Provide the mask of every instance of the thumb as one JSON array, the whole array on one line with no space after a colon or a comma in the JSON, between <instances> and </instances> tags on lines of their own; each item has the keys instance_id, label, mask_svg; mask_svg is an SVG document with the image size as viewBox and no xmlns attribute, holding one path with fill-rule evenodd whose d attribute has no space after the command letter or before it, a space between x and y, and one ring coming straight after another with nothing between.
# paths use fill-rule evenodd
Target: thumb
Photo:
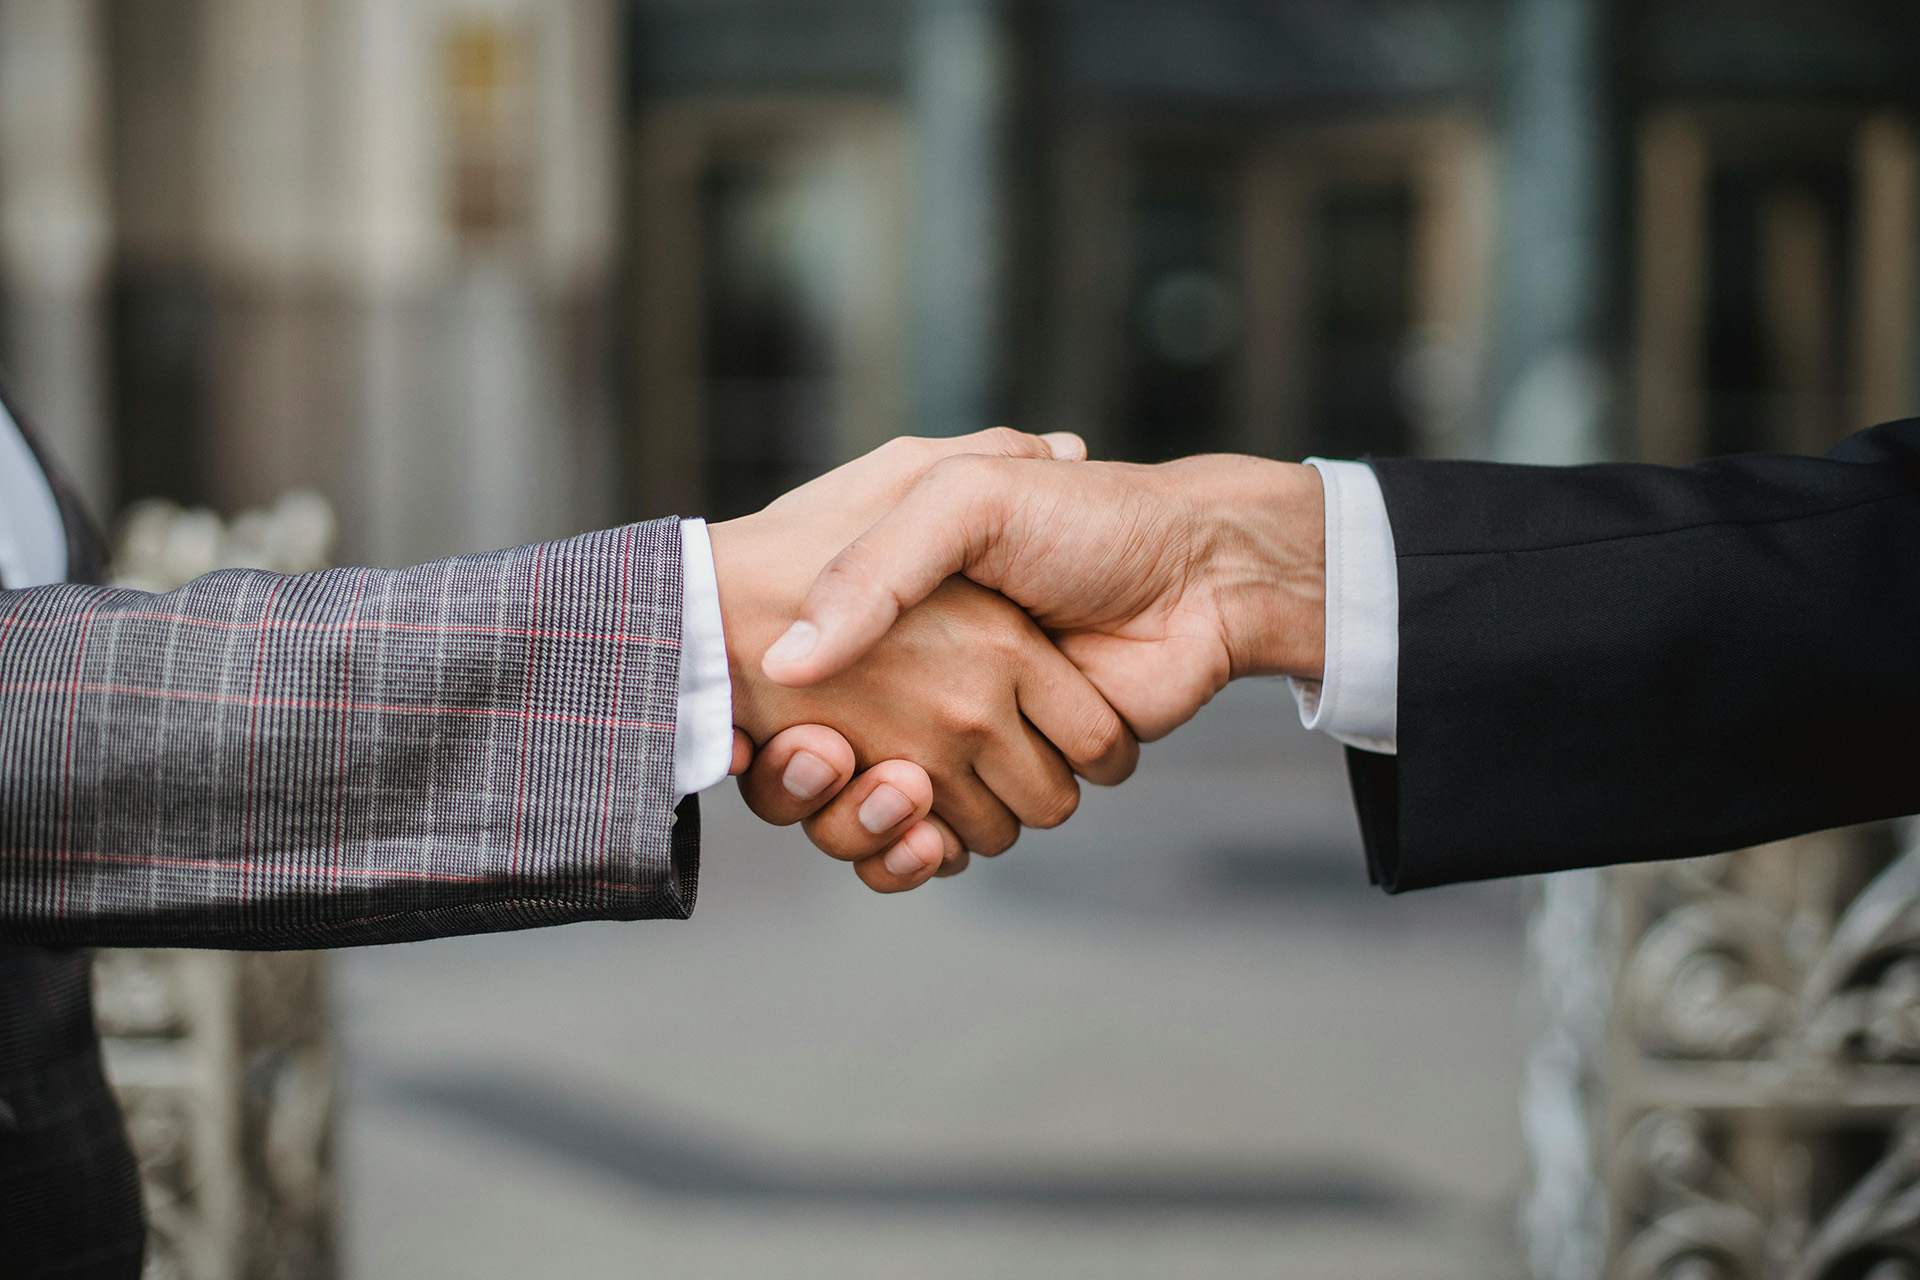
<instances>
[{"instance_id":1,"label":"thumb","mask_svg":"<svg viewBox=\"0 0 1920 1280\"><path fill-rule=\"evenodd\" d=\"M931 451L936 459L975 454L998 457L1064 461L1079 461L1088 458L1088 448L1083 438L1071 431L1056 431L1035 435L1002 425L959 436L922 438L917 443Z\"/></svg>"},{"instance_id":2,"label":"thumb","mask_svg":"<svg viewBox=\"0 0 1920 1280\"><path fill-rule=\"evenodd\" d=\"M970 454L941 461L891 511L822 570L801 606L798 619L763 657L762 670L773 683L793 688L813 684L849 667L883 637L902 613L915 606L950 576L964 571L981 559L1001 535L1006 493L1030 463Z\"/></svg>"},{"instance_id":3,"label":"thumb","mask_svg":"<svg viewBox=\"0 0 1920 1280\"><path fill-rule=\"evenodd\" d=\"M1040 439L1047 444L1053 459L1067 461L1085 461L1089 455L1088 448L1084 439L1075 433L1067 431L1057 431L1043 434Z\"/></svg>"}]
</instances>

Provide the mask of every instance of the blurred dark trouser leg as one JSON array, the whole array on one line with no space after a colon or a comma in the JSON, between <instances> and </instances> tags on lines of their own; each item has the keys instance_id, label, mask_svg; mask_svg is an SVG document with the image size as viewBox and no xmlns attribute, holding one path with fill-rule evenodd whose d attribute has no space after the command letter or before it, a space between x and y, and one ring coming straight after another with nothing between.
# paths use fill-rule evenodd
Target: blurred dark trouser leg
<instances>
[{"instance_id":1,"label":"blurred dark trouser leg","mask_svg":"<svg viewBox=\"0 0 1920 1280\"><path fill-rule=\"evenodd\" d=\"M91 1005L89 953L0 945L0 1139L0 1276L8 1280L138 1280L144 1251L145 1225L138 1171L119 1108L104 1076Z\"/></svg>"}]
</instances>

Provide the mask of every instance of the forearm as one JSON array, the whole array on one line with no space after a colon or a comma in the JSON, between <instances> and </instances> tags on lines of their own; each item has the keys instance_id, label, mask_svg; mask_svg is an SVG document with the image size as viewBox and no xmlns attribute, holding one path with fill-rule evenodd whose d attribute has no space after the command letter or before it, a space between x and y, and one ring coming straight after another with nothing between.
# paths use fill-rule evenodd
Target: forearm
<instances>
[{"instance_id":1,"label":"forearm","mask_svg":"<svg viewBox=\"0 0 1920 1280\"><path fill-rule=\"evenodd\" d=\"M1738 457L1682 469L1618 466L1542 470L1463 463L1377 463L1398 546L1400 609L1398 761L1355 760L1355 778L1376 875L1391 888L1618 862L1703 854L1802 832L1920 810L1920 666L1910 655L1920 627L1920 475L1911 423L1857 436L1836 458Z\"/></svg>"},{"instance_id":2,"label":"forearm","mask_svg":"<svg viewBox=\"0 0 1920 1280\"><path fill-rule=\"evenodd\" d=\"M0 594L0 940L280 948L379 942L600 918L683 917L692 906L696 857L691 823L672 823L680 599L680 532L668 521L401 571L342 570L296 578L229 570L164 596L70 586Z\"/></svg>"}]
</instances>

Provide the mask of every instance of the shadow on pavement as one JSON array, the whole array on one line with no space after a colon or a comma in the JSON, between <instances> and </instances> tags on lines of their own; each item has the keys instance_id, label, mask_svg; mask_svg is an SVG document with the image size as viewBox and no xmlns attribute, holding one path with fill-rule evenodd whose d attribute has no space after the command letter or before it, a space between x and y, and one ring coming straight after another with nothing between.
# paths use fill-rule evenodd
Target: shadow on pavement
<instances>
[{"instance_id":1,"label":"shadow on pavement","mask_svg":"<svg viewBox=\"0 0 1920 1280\"><path fill-rule=\"evenodd\" d=\"M1191 1167L1086 1170L1025 1168L952 1173L902 1167L849 1169L750 1150L742 1144L568 1094L554 1082L505 1072L388 1076L371 1090L391 1102L427 1108L582 1167L656 1193L686 1197L864 1208L994 1208L1080 1214L1201 1212L1264 1215L1327 1215L1381 1219L1405 1216L1417 1207L1412 1197L1372 1176L1329 1168L1207 1170Z\"/></svg>"}]
</instances>

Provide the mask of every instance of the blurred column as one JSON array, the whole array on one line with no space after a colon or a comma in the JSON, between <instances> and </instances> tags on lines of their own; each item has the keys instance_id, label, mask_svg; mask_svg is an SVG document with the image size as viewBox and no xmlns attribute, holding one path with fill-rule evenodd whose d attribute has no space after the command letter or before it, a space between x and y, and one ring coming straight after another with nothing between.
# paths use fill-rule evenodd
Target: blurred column
<instances>
[{"instance_id":1,"label":"blurred column","mask_svg":"<svg viewBox=\"0 0 1920 1280\"><path fill-rule=\"evenodd\" d=\"M996 0L915 0L909 55L909 91L913 124L911 412L915 431L948 436L984 428L997 410L995 358L1000 250L1000 137L1007 72L1004 39Z\"/></svg>"},{"instance_id":2,"label":"blurred column","mask_svg":"<svg viewBox=\"0 0 1920 1280\"><path fill-rule=\"evenodd\" d=\"M1500 209L1491 455L1507 461L1570 463L1605 457L1613 451L1608 431L1607 255L1611 246L1611 155L1607 101L1608 6L1600 0L1510 0L1508 29Z\"/></svg>"},{"instance_id":3,"label":"blurred column","mask_svg":"<svg viewBox=\"0 0 1920 1280\"><path fill-rule=\"evenodd\" d=\"M1920 277L1916 265L1916 242L1920 240L1920 151L1908 121L1892 114L1878 114L1863 124L1856 143L1855 160L1858 186L1856 239L1855 328L1858 335L1854 391L1857 404L1848 430L1860 429L1914 412L1916 313L1920 308Z\"/></svg>"},{"instance_id":4,"label":"blurred column","mask_svg":"<svg viewBox=\"0 0 1920 1280\"><path fill-rule=\"evenodd\" d=\"M199 96L200 254L215 301L203 466L215 506L225 509L264 504L291 486L324 484L332 478L333 433L316 403L316 390L330 380L321 367L312 282L314 187L310 149L315 132L312 108L313 36L307 7L276 0L199 0Z\"/></svg>"},{"instance_id":5,"label":"blurred column","mask_svg":"<svg viewBox=\"0 0 1920 1280\"><path fill-rule=\"evenodd\" d=\"M24 409L95 509L105 513L111 486L104 393L101 297L109 250L109 220L101 122L104 101L101 28L94 0L0 0L0 284L4 284L4 363Z\"/></svg>"},{"instance_id":6,"label":"blurred column","mask_svg":"<svg viewBox=\"0 0 1920 1280\"><path fill-rule=\"evenodd\" d=\"M1614 192L1608 101L1608 5L1602 0L1509 0L1504 95L1490 454L1505 461L1561 465L1596 460L1612 454L1607 280L1617 277L1610 213ZM1521 1114L1534 1172L1531 1190L1521 1208L1519 1226L1536 1280L1598 1280L1607 1237L1605 1174L1590 1134L1606 1083L1600 1078L1611 893L1596 871L1544 877L1533 909L1529 948L1535 995L1544 1015L1527 1059Z\"/></svg>"},{"instance_id":7,"label":"blurred column","mask_svg":"<svg viewBox=\"0 0 1920 1280\"><path fill-rule=\"evenodd\" d=\"M1652 117L1643 125L1638 142L1637 271L1634 326L1635 356L1634 436L1638 461L1684 466L1706 451L1706 413L1704 383L1707 233L1710 157L1705 130L1693 111L1671 108Z\"/></svg>"},{"instance_id":8,"label":"blurred column","mask_svg":"<svg viewBox=\"0 0 1920 1280\"><path fill-rule=\"evenodd\" d=\"M420 389L428 362L421 333L422 300L452 254L441 214L443 166L434 147L435 64L413 8L380 0L322 0L317 41L318 114L325 123L315 155L319 264L331 292L341 299L341 363L349 392L341 409L352 454L335 495L343 514L343 558L395 566L463 549L464 530L450 529L449 465L422 466L417 459L438 419L428 416Z\"/></svg>"},{"instance_id":9,"label":"blurred column","mask_svg":"<svg viewBox=\"0 0 1920 1280\"><path fill-rule=\"evenodd\" d=\"M340 487L347 555L392 564L559 536L612 520L617 484L606 366L618 120L617 7L604 0L507 0L480 6L397 5L380 0L324 0L318 27L320 141L316 156L321 270L344 300L342 330L357 423L357 461Z\"/></svg>"}]
</instances>

